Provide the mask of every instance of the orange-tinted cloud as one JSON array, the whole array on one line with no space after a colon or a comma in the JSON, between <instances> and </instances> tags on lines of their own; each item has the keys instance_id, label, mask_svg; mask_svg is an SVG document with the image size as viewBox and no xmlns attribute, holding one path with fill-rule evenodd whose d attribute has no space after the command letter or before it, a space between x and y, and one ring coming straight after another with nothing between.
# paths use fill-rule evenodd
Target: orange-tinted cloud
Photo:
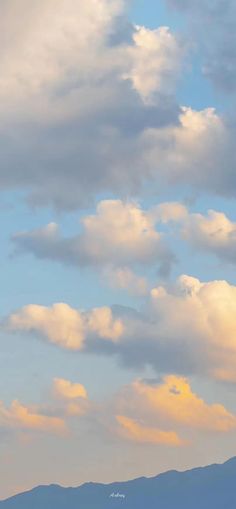
<instances>
[{"instance_id":1,"label":"orange-tinted cloud","mask_svg":"<svg viewBox=\"0 0 236 509\"><path fill-rule=\"evenodd\" d=\"M64 434L66 432L66 428L65 421L61 418L52 416L44 415L35 410L28 407L15 400L8 409L5 407L1 401L0 406L0 426L21 430L32 430L48 433Z\"/></svg>"},{"instance_id":2,"label":"orange-tinted cloud","mask_svg":"<svg viewBox=\"0 0 236 509\"><path fill-rule=\"evenodd\" d=\"M87 392L85 388L82 384L76 383L71 382L71 381L59 378L55 378L53 382L53 393L55 397L63 402L64 408L65 413L69 416L83 415L87 412L90 405L88 398Z\"/></svg>"},{"instance_id":3,"label":"orange-tinted cloud","mask_svg":"<svg viewBox=\"0 0 236 509\"><path fill-rule=\"evenodd\" d=\"M222 404L207 404L205 401L192 391L190 384L186 378L171 375L164 378L163 383L153 386L137 381L132 386L135 396L139 398L139 403L148 410L154 411L159 419L164 420L168 423L176 424L187 427L209 431L227 432L231 430L236 430L236 415L230 413Z\"/></svg>"},{"instance_id":4,"label":"orange-tinted cloud","mask_svg":"<svg viewBox=\"0 0 236 509\"><path fill-rule=\"evenodd\" d=\"M183 445L183 443L176 433L172 431L164 431L160 429L144 426L140 424L134 420L125 416L116 416L116 419L119 425L119 433L124 437L135 442L140 443L149 444L156 444L168 446L179 446Z\"/></svg>"}]
</instances>

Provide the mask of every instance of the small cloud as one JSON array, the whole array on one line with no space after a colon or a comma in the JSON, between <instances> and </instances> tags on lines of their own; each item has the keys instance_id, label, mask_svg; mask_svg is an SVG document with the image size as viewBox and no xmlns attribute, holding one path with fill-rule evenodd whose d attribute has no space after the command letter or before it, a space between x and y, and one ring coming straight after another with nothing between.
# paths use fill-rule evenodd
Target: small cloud
<instances>
[{"instance_id":1,"label":"small cloud","mask_svg":"<svg viewBox=\"0 0 236 509\"><path fill-rule=\"evenodd\" d=\"M36 431L47 433L53 433L61 435L65 434L67 429L64 419L58 417L54 417L42 414L39 412L26 406L16 400L12 402L11 407L6 408L2 402L0 402L0 426L5 428L14 429L21 431L27 430Z\"/></svg>"},{"instance_id":2,"label":"small cloud","mask_svg":"<svg viewBox=\"0 0 236 509\"><path fill-rule=\"evenodd\" d=\"M167 446L178 447L184 444L175 432L169 431L164 431L157 428L147 427L140 424L134 420L129 418L125 416L116 416L116 419L119 425L119 432L121 436L129 440L133 441L137 443L148 444L163 445Z\"/></svg>"}]
</instances>

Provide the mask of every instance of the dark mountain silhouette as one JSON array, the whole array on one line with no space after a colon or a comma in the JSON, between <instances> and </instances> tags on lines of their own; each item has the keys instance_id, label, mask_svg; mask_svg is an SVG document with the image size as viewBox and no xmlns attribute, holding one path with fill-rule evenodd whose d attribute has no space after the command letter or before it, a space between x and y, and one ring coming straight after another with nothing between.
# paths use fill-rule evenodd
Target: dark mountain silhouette
<instances>
[{"instance_id":1,"label":"dark mountain silhouette","mask_svg":"<svg viewBox=\"0 0 236 509\"><path fill-rule=\"evenodd\" d=\"M184 472L170 471L153 478L141 478L131 481L105 485L93 483L87 483L77 488L63 488L57 485L45 486L40 486L28 492L23 493L6 500L0 502L0 509L121 509L236 509L236 457L221 465L213 465L202 468L198 468Z\"/></svg>"}]
</instances>

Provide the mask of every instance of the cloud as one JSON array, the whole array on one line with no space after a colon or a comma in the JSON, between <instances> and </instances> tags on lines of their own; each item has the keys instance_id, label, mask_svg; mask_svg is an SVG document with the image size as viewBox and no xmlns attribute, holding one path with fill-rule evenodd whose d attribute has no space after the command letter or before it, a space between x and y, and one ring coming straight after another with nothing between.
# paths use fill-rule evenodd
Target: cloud
<instances>
[{"instance_id":1,"label":"cloud","mask_svg":"<svg viewBox=\"0 0 236 509\"><path fill-rule=\"evenodd\" d=\"M85 340L89 336L101 338L115 342L123 334L123 325L121 320L113 318L112 312L110 308L95 308L88 312L81 312L63 303L58 303L49 308L37 305L32 305L26 306L17 312L11 315L6 322L6 326L9 331L24 331L30 333L35 333L40 336L47 338L49 342L70 350L79 350L83 349Z\"/></svg>"},{"instance_id":2,"label":"cloud","mask_svg":"<svg viewBox=\"0 0 236 509\"><path fill-rule=\"evenodd\" d=\"M126 367L142 368L148 365L153 367L158 373L187 375L194 374L221 380L235 382L236 350L235 334L236 320L236 287L225 281L217 281L202 282L196 278L184 275L177 280L176 284L170 284L152 289L150 298L147 299L143 310L138 311L121 306L98 308L87 311L81 311L71 308L65 304L56 304L50 308L34 305L27 306L10 315L1 325L6 331L32 333L44 338L50 342L67 349L110 355L119 355Z\"/></svg>"},{"instance_id":3,"label":"cloud","mask_svg":"<svg viewBox=\"0 0 236 509\"><path fill-rule=\"evenodd\" d=\"M137 26L133 36L135 45L127 49L132 63L130 71L124 77L130 79L134 88L140 95L145 103L150 103L155 102L155 95L162 90L170 94L174 93L178 74L180 74L183 50L174 36L167 27L161 27L155 30L151 30L144 27Z\"/></svg>"},{"instance_id":4,"label":"cloud","mask_svg":"<svg viewBox=\"0 0 236 509\"><path fill-rule=\"evenodd\" d=\"M119 200L107 200L98 203L96 215L88 216L81 220L84 230L81 234L71 238L64 238L60 235L58 226L52 223L43 228L27 232L21 232L13 235L12 240L15 245L15 253L30 252L39 258L44 258L61 261L62 263L82 266L87 265L96 266L100 268L104 267L103 274L110 284L119 288L127 289L132 288L135 295L147 294L148 290L147 280L133 272L132 267L159 264L161 273L168 274L176 258L168 245L168 236L171 237L171 232L165 233L158 231L158 225L173 223L178 225L181 239L186 241L197 250L205 251L233 264L236 262L236 223L232 222L224 213L211 210L205 215L198 213L190 213L183 204L176 202L168 202L159 204L146 211L133 203L125 203ZM111 237L110 231L114 232Z\"/></svg>"},{"instance_id":5,"label":"cloud","mask_svg":"<svg viewBox=\"0 0 236 509\"><path fill-rule=\"evenodd\" d=\"M40 258L46 258L78 266L87 266L115 268L123 268L123 272L116 271L116 275L120 280L135 279L139 285L137 278L131 276L130 272L125 271L129 265L155 265L159 263L161 271L168 273L174 260L174 256L166 244L162 234L156 230L154 218L151 211L142 210L137 204L118 200L104 200L98 204L96 214L87 216L82 219L83 232L75 237L69 238L62 238L56 224L49 224L44 228L28 232L17 233L13 238L17 250L31 252Z\"/></svg>"},{"instance_id":6,"label":"cloud","mask_svg":"<svg viewBox=\"0 0 236 509\"><path fill-rule=\"evenodd\" d=\"M196 250L202 250L215 255L222 260L235 264L236 262L236 223L232 222L224 213L211 210L209 210L207 215L205 216L201 214L190 214L183 227L183 238L191 244Z\"/></svg>"},{"instance_id":7,"label":"cloud","mask_svg":"<svg viewBox=\"0 0 236 509\"><path fill-rule=\"evenodd\" d=\"M83 385L78 383L74 383L68 380L60 378L54 378L53 383L53 394L55 398L63 402L65 406L65 410L66 415L70 416L83 415L87 413L90 406L88 399L87 391Z\"/></svg>"},{"instance_id":8,"label":"cloud","mask_svg":"<svg viewBox=\"0 0 236 509\"><path fill-rule=\"evenodd\" d=\"M218 89L225 93L235 93L236 89L236 43L235 28L236 8L234 0L214 0L214 3L210 0L193 0L190 2L187 0L167 0L167 3L185 13L189 17L189 21L191 32L189 36L198 43L200 52L204 59L203 72L213 83ZM207 32L207 37L204 36Z\"/></svg>"},{"instance_id":9,"label":"cloud","mask_svg":"<svg viewBox=\"0 0 236 509\"><path fill-rule=\"evenodd\" d=\"M0 94L1 139L0 144L0 190L20 189L33 206L53 206L61 210L89 206L98 195L117 195L123 198L140 196L140 192L146 192L148 181L156 191L171 186L185 185L193 189L235 197L235 126L212 110L195 111L178 105L175 96L175 84L182 71L186 51L179 39L166 26L151 30L145 27L132 26L127 17L124 2L101 0L98 7L96 0L81 1L63 0L34 1L23 0L24 30L19 22L19 7L16 0L1 2L0 10L3 38L0 54L1 67ZM197 19L200 10L194 2L194 11ZM226 63L221 55L220 62Z\"/></svg>"},{"instance_id":10,"label":"cloud","mask_svg":"<svg viewBox=\"0 0 236 509\"><path fill-rule=\"evenodd\" d=\"M126 403L127 407L132 406L132 398L134 399L134 405L137 410L141 408L148 413L153 415L161 423L166 422L171 426L178 425L192 429L220 432L228 432L236 429L236 416L225 409L223 405L217 404L213 404L209 405L196 394L192 392L191 386L186 378L170 375L165 377L161 383L155 386L148 385L141 381L137 381L132 384L130 397L131 401L129 401L129 393Z\"/></svg>"},{"instance_id":11,"label":"cloud","mask_svg":"<svg viewBox=\"0 0 236 509\"><path fill-rule=\"evenodd\" d=\"M49 416L41 414L36 411L25 406L16 400L12 402L11 407L6 408L2 402L0 402L0 427L14 429L21 431L28 430L44 432L49 433L64 434L66 431L66 426L64 421L62 418Z\"/></svg>"},{"instance_id":12,"label":"cloud","mask_svg":"<svg viewBox=\"0 0 236 509\"><path fill-rule=\"evenodd\" d=\"M71 381L59 378L55 378L53 384L54 391L56 396L63 399L67 399L71 400L79 398L87 399L87 392L84 386L78 383L72 383Z\"/></svg>"},{"instance_id":13,"label":"cloud","mask_svg":"<svg viewBox=\"0 0 236 509\"><path fill-rule=\"evenodd\" d=\"M144 426L133 420L124 416L117 416L116 418L119 425L119 431L122 436L129 440L139 443L148 444L152 444L170 446L179 446L183 444L175 432L171 432L163 431L157 428L152 428Z\"/></svg>"},{"instance_id":14,"label":"cloud","mask_svg":"<svg viewBox=\"0 0 236 509\"><path fill-rule=\"evenodd\" d=\"M176 288L169 290L162 287L152 290L152 316L157 316L157 323L158 329L157 338L161 339L160 343L164 349L163 338L170 356L172 349L178 348L180 358L183 362L183 366L191 371L209 375L219 379L235 381L236 345L235 341L236 287L224 281L212 281L204 283L195 278L187 276L180 276ZM182 365L181 361L176 363L178 371Z\"/></svg>"},{"instance_id":15,"label":"cloud","mask_svg":"<svg viewBox=\"0 0 236 509\"><path fill-rule=\"evenodd\" d=\"M166 224L170 222L181 222L188 217L188 211L187 207L182 204L178 202L166 202L160 204L153 208L152 214L156 221L161 223Z\"/></svg>"},{"instance_id":16,"label":"cloud","mask_svg":"<svg viewBox=\"0 0 236 509\"><path fill-rule=\"evenodd\" d=\"M174 375L169 375L151 385L144 381L137 380L121 389L115 398L114 408L117 413L116 420L119 425L116 431L123 438L140 443L149 443L170 446L185 446L198 440L200 436L212 434L224 434L236 431L236 415L230 412L222 405L217 403L209 404L193 392L188 379Z\"/></svg>"},{"instance_id":17,"label":"cloud","mask_svg":"<svg viewBox=\"0 0 236 509\"><path fill-rule=\"evenodd\" d=\"M163 129L146 129L142 136L142 144L145 148L142 153L152 176L154 167L157 180L161 176L173 186L187 185L196 190L200 189L211 193L229 196L234 196L234 191L229 187L235 184L235 173L233 169L235 164L235 154L233 148L234 126L220 117L214 109L210 108L201 111L197 111L190 108L183 107L179 117L179 125L173 126L167 126Z\"/></svg>"},{"instance_id":18,"label":"cloud","mask_svg":"<svg viewBox=\"0 0 236 509\"><path fill-rule=\"evenodd\" d=\"M1 3L2 33L4 42L1 48L0 56L3 66L3 71L0 83L0 93L2 98L9 101L11 96L14 106L18 102L37 97L44 101L45 106L50 100L50 91L55 93L55 87L65 87L66 83L80 78L78 64L82 72L94 73L96 44L100 50L109 34L113 30L113 24L118 16L122 13L123 5L123 0L112 1L102 0L98 3L94 0L90 0L85 4L79 0L73 1L57 0L37 1L33 4L26 0L22 0L22 7L24 14L24 29L19 21L19 15L21 11L16 0Z\"/></svg>"},{"instance_id":19,"label":"cloud","mask_svg":"<svg viewBox=\"0 0 236 509\"><path fill-rule=\"evenodd\" d=\"M184 52L179 42L172 33L165 28L154 30L132 26L126 16L125 2L118 0L90 0L85 3L81 0L47 0L31 2L22 0L20 12L24 12L24 29L19 22L19 6L16 0L1 1L0 12L3 42L0 52L0 57L2 72L0 82L1 153L0 189L21 189L33 205L52 205L59 209L71 209L90 204L96 194L107 192L135 195L147 177L141 154L140 133L148 127L157 127L178 123L179 108L174 97L173 84L179 74ZM143 78L144 69L146 77L145 90Z\"/></svg>"},{"instance_id":20,"label":"cloud","mask_svg":"<svg viewBox=\"0 0 236 509\"><path fill-rule=\"evenodd\" d=\"M148 294L149 290L149 285L147 280L145 277L139 276L133 272L133 271L126 267L122 268L108 268L103 272L103 276L108 282L111 287L118 288L126 291L132 295L139 296L144 296Z\"/></svg>"}]
</instances>

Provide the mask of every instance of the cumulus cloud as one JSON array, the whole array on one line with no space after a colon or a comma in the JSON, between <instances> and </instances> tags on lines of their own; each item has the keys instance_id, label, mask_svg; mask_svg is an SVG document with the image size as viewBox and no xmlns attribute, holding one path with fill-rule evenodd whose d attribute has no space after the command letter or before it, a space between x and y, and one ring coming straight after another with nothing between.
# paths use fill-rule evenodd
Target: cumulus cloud
<instances>
[{"instance_id":1,"label":"cumulus cloud","mask_svg":"<svg viewBox=\"0 0 236 509\"><path fill-rule=\"evenodd\" d=\"M181 440L175 432L168 431L164 431L157 428L147 427L140 424L134 420L129 418L125 416L117 416L117 421L119 425L119 432L121 436L129 440L131 440L137 443L162 445L169 446L178 446L182 445Z\"/></svg>"},{"instance_id":2,"label":"cumulus cloud","mask_svg":"<svg viewBox=\"0 0 236 509\"><path fill-rule=\"evenodd\" d=\"M181 68L181 47L174 36L166 26L155 30L151 30L144 27L137 26L133 36L135 44L128 49L129 55L132 63L130 71L124 77L130 79L135 89L146 103L150 103L155 102L155 95L162 90L170 94L174 92L177 78Z\"/></svg>"},{"instance_id":3,"label":"cumulus cloud","mask_svg":"<svg viewBox=\"0 0 236 509\"><path fill-rule=\"evenodd\" d=\"M150 417L151 416L161 423L168 423L171 427L178 425L192 429L220 432L228 432L236 429L236 416L225 409L223 405L217 404L207 404L205 401L192 391L190 384L186 378L169 375L164 378L159 384L152 386L139 380L133 383L132 386L127 388L123 395L123 405L135 409L137 413L140 408Z\"/></svg>"},{"instance_id":4,"label":"cumulus cloud","mask_svg":"<svg viewBox=\"0 0 236 509\"><path fill-rule=\"evenodd\" d=\"M62 238L56 224L49 224L44 228L29 232L18 233L12 238L20 251L30 251L40 258L46 258L79 266L89 266L123 268L123 272L116 271L115 273L121 284L126 284L127 280L134 280L136 286L145 287L144 283L126 271L127 266L144 265L155 265L159 263L161 272L168 273L175 258L161 234L156 229L156 223L154 215L151 211L142 210L137 204L118 200L104 200L98 204L96 214L87 216L82 219L83 232L75 237L69 238Z\"/></svg>"},{"instance_id":5,"label":"cumulus cloud","mask_svg":"<svg viewBox=\"0 0 236 509\"><path fill-rule=\"evenodd\" d=\"M223 405L217 403L209 404L193 392L188 379L174 375L170 375L152 385L138 379L120 390L115 400L115 409L120 413L115 417L119 425L117 432L124 438L140 443L148 443L175 446L185 446L198 439L205 434L214 433L219 435L236 431L236 415L227 410Z\"/></svg>"},{"instance_id":6,"label":"cumulus cloud","mask_svg":"<svg viewBox=\"0 0 236 509\"><path fill-rule=\"evenodd\" d=\"M0 54L2 72L0 81L1 150L0 189L21 189L28 194L31 203L38 205L53 205L58 208L74 208L89 203L97 193L109 191L135 195L147 176L142 159L139 134L148 127L157 127L178 122L179 108L173 96L173 83L180 70L183 54L182 46L172 33L164 28L153 30L132 26L126 18L124 1L90 0L85 3L81 0L51 0L31 3L27 0L23 0L20 11L24 13L23 29L19 21L19 6L16 0L2 1L0 9L2 43ZM143 79L144 68L149 77L144 90Z\"/></svg>"},{"instance_id":7,"label":"cumulus cloud","mask_svg":"<svg viewBox=\"0 0 236 509\"><path fill-rule=\"evenodd\" d=\"M171 342L174 349L178 346L181 360L182 354L185 366L202 373L224 380L235 380L236 346L235 338L236 294L236 287L224 281L212 281L204 283L195 278L187 276L181 276L176 287L172 291L162 287L152 290L152 315L158 315L158 336L165 339L166 347L169 342L171 352Z\"/></svg>"},{"instance_id":8,"label":"cumulus cloud","mask_svg":"<svg viewBox=\"0 0 236 509\"><path fill-rule=\"evenodd\" d=\"M89 312L82 312L72 308L66 304L62 303L58 303L49 308L38 305L30 305L23 308L10 316L6 323L6 328L10 331L22 331L34 333L47 339L52 343L70 350L79 350L83 349L85 340L89 337L96 337L115 342L123 334L123 325L121 320L113 318L111 309L106 307L93 309Z\"/></svg>"},{"instance_id":9,"label":"cumulus cloud","mask_svg":"<svg viewBox=\"0 0 236 509\"><path fill-rule=\"evenodd\" d=\"M0 57L2 72L0 83L0 116L2 120L0 150L0 189L21 189L33 205L52 205L59 209L72 209L90 204L99 193L112 193L123 197L139 195L146 182L151 182L159 191L162 186L185 184L194 188L225 195L235 196L235 173L234 128L212 110L196 111L179 107L174 96L175 80L180 74L185 52L182 44L165 26L152 30L131 25L127 20L123 1L102 1L89 0L86 4L80 0L31 2L23 0L22 10L25 14L24 31L19 23L19 6L15 0L1 3L0 14L4 44L1 45Z\"/></svg>"},{"instance_id":10,"label":"cumulus cloud","mask_svg":"<svg viewBox=\"0 0 236 509\"><path fill-rule=\"evenodd\" d=\"M4 406L3 402L0 402L0 427L14 429L21 431L28 430L44 432L49 433L64 434L66 430L66 426L64 420L59 417L50 416L38 413L37 411L26 406L16 400L12 402L9 408Z\"/></svg>"},{"instance_id":11,"label":"cumulus cloud","mask_svg":"<svg viewBox=\"0 0 236 509\"><path fill-rule=\"evenodd\" d=\"M207 192L230 196L234 196L234 191L230 190L230 186L234 186L235 178L234 166L235 162L235 153L233 148L234 128L221 118L214 109L210 108L200 111L183 107L179 117L180 125L167 127L163 129L146 129L142 136L142 141L145 148L144 155L147 167L152 172L156 167L156 177L163 175L163 178L173 185L188 185L196 189L202 189Z\"/></svg>"},{"instance_id":12,"label":"cumulus cloud","mask_svg":"<svg viewBox=\"0 0 236 509\"><path fill-rule=\"evenodd\" d=\"M79 312L64 304L54 305L51 309L40 306L28 306L9 316L3 325L7 331L23 331L27 333L35 333L58 345L71 350L84 350L111 355L119 355L126 366L142 368L147 365L151 366L159 373L198 374L222 380L235 382L236 350L235 334L236 320L236 287L224 281L202 282L195 278L185 275L180 277L175 285L154 288L143 311L137 311L121 306L111 308L100 308L86 312Z\"/></svg>"}]
</instances>

